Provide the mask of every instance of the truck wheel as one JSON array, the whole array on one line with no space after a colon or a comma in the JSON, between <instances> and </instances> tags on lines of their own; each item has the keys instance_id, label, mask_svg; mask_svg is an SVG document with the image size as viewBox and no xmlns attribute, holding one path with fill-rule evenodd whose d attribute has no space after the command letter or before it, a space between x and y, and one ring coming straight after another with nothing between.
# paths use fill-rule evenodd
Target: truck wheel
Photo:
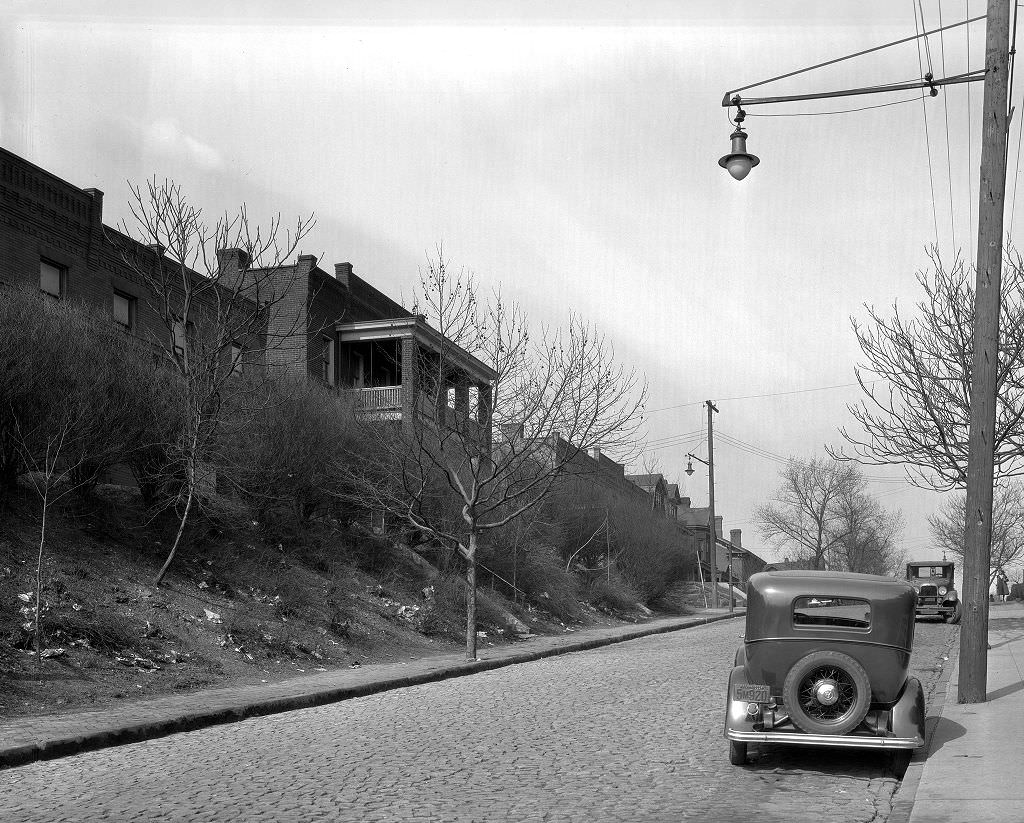
<instances>
[{"instance_id":1,"label":"truck wheel","mask_svg":"<svg viewBox=\"0 0 1024 823\"><path fill-rule=\"evenodd\" d=\"M853 658L845 654L829 650L811 652L796 662L785 678L783 690L784 703L793 722L803 731L811 734L842 735L851 731L859 725L870 707L871 699L870 681L863 667Z\"/></svg>"},{"instance_id":2,"label":"truck wheel","mask_svg":"<svg viewBox=\"0 0 1024 823\"><path fill-rule=\"evenodd\" d=\"M947 615L946 622L950 624L959 624L961 620L962 610L961 602L958 600L955 605L952 612Z\"/></svg>"},{"instance_id":3,"label":"truck wheel","mask_svg":"<svg viewBox=\"0 0 1024 823\"><path fill-rule=\"evenodd\" d=\"M747 761L747 743L744 742L730 741L730 762L732 765L739 766L745 765Z\"/></svg>"}]
</instances>

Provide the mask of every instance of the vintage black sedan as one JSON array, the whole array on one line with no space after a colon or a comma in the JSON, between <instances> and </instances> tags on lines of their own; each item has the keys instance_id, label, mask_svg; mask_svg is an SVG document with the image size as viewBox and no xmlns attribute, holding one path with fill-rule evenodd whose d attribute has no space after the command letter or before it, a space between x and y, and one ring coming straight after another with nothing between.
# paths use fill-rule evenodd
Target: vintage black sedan
<instances>
[{"instance_id":1,"label":"vintage black sedan","mask_svg":"<svg viewBox=\"0 0 1024 823\"><path fill-rule=\"evenodd\" d=\"M730 674L726 705L725 736L730 742L730 760L735 766L746 763L749 743L766 743L883 749L898 753L897 759L908 760L912 750L925 744L925 704L921 682L908 674L915 627L916 592L910 584L886 576L812 571L781 571L755 574L748 581L746 631Z\"/></svg>"}]
</instances>

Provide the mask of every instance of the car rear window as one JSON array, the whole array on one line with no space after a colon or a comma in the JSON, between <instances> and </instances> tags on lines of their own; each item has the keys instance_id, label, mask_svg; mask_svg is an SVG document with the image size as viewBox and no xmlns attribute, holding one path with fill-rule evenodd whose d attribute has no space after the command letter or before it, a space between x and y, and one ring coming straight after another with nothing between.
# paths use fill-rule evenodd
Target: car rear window
<instances>
[{"instance_id":1,"label":"car rear window","mask_svg":"<svg viewBox=\"0 0 1024 823\"><path fill-rule=\"evenodd\" d=\"M871 610L869 602L865 600L824 595L798 597L794 602L793 611L793 624L797 627L805 626L816 627L825 626L847 628L870 629Z\"/></svg>"}]
</instances>

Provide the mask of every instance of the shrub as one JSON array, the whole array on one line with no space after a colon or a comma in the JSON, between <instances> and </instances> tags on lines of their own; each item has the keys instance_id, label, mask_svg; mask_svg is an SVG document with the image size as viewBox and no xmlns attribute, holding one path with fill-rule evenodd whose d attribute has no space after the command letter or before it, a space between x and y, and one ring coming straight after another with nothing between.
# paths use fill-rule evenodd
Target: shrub
<instances>
[{"instance_id":1,"label":"shrub","mask_svg":"<svg viewBox=\"0 0 1024 823\"><path fill-rule=\"evenodd\" d=\"M46 633L52 641L63 644L78 640L86 641L95 649L107 654L139 648L141 633L137 626L134 629L129 619L115 609L94 612L85 610L49 616L46 621Z\"/></svg>"},{"instance_id":2,"label":"shrub","mask_svg":"<svg viewBox=\"0 0 1024 823\"><path fill-rule=\"evenodd\" d=\"M9 488L18 475L26 470L26 461L41 463L59 441L62 464L70 468L74 485L87 492L111 465L126 462L135 451L154 440L149 426L155 381L152 361L138 341L115 328L108 313L71 301L50 301L33 289L10 289L0 295L0 386L0 479Z\"/></svg>"},{"instance_id":3,"label":"shrub","mask_svg":"<svg viewBox=\"0 0 1024 823\"><path fill-rule=\"evenodd\" d=\"M257 408L240 408L227 419L220 436L221 472L225 481L251 504L261 522L283 527L283 520L301 524L338 497L339 468L354 445L355 432L351 405L308 378L279 375L260 385L258 402L247 396L246 404Z\"/></svg>"},{"instance_id":4,"label":"shrub","mask_svg":"<svg viewBox=\"0 0 1024 823\"><path fill-rule=\"evenodd\" d=\"M640 599L633 588L619 578L609 581L602 576L590 582L585 591L585 599L601 610L609 612L621 612L635 609Z\"/></svg>"},{"instance_id":5,"label":"shrub","mask_svg":"<svg viewBox=\"0 0 1024 823\"><path fill-rule=\"evenodd\" d=\"M482 564L510 583L514 581L516 588L524 592L531 601L563 621L580 619L581 614L578 585L575 575L567 572L558 552L554 547L531 540L510 544L507 536L498 535L481 548L479 559ZM499 582L496 586L503 591L507 589ZM483 570L480 577L486 579L487 571Z\"/></svg>"}]
</instances>

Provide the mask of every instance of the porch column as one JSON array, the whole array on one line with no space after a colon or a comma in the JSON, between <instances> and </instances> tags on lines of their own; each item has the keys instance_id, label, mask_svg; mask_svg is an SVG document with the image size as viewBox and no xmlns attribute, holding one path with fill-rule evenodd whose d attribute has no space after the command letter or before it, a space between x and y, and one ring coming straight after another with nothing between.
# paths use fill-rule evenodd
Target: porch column
<instances>
[{"instance_id":1,"label":"porch column","mask_svg":"<svg viewBox=\"0 0 1024 823\"><path fill-rule=\"evenodd\" d=\"M398 339L399 354L401 365L402 411L402 417L403 425L411 426L416 412L418 385L416 355L416 343L412 335Z\"/></svg>"}]
</instances>

